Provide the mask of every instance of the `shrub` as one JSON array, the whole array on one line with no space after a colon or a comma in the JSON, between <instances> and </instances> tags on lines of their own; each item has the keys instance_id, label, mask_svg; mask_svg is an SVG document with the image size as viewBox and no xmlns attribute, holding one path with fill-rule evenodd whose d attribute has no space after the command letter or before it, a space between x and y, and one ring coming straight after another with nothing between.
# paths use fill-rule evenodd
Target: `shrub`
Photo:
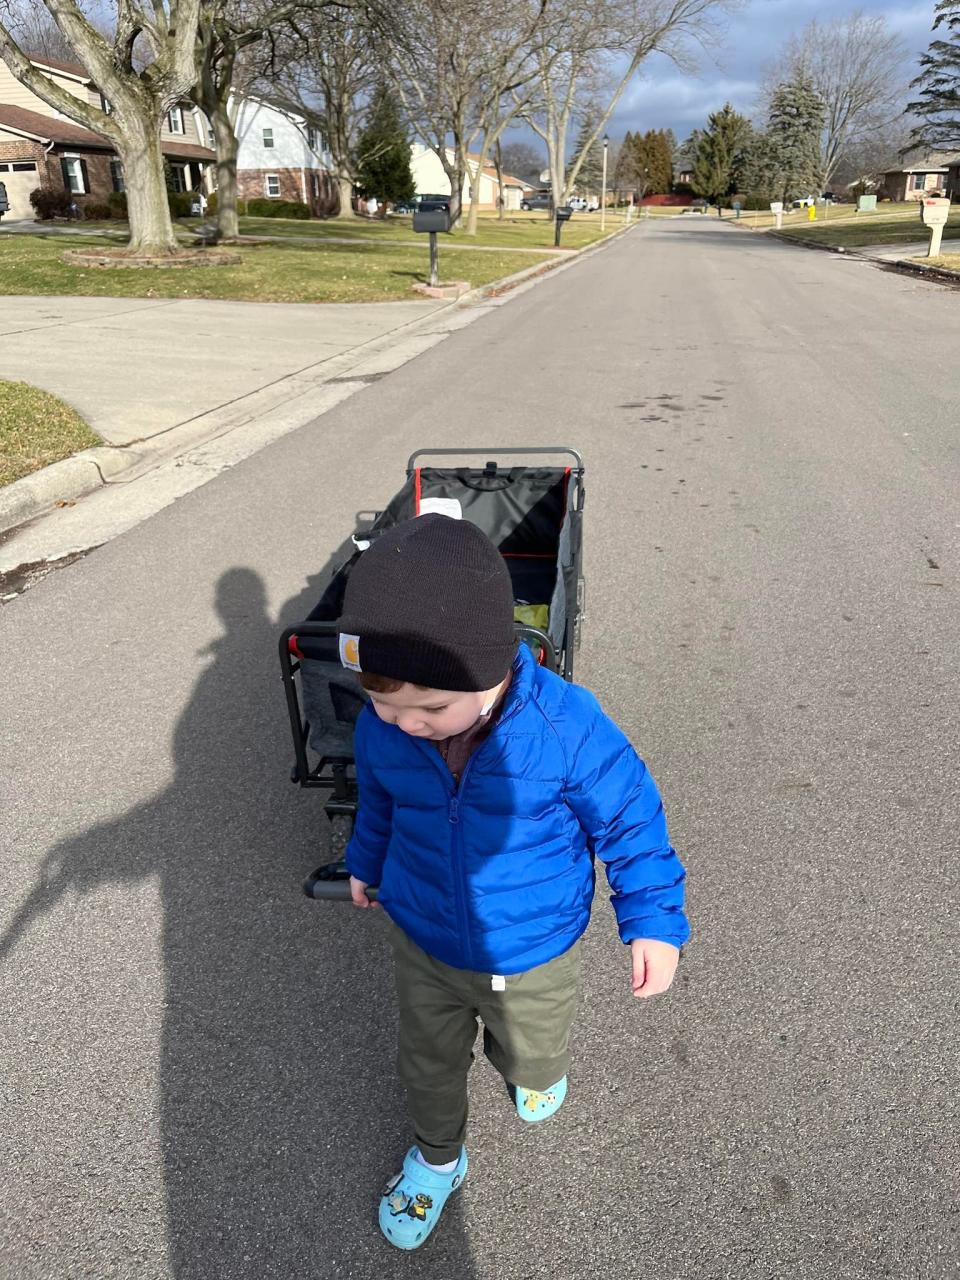
<instances>
[{"instance_id":1,"label":"shrub","mask_svg":"<svg viewBox=\"0 0 960 1280\"><path fill-rule=\"evenodd\" d=\"M59 190L51 188L40 187L31 192L29 199L39 220L48 220L58 217L70 217L73 198L71 193L63 189Z\"/></svg>"},{"instance_id":2,"label":"shrub","mask_svg":"<svg viewBox=\"0 0 960 1280\"><path fill-rule=\"evenodd\" d=\"M275 218L288 218L306 220L310 219L310 210L308 204L301 202L270 199L251 199L247 204L247 213L252 217Z\"/></svg>"},{"instance_id":3,"label":"shrub","mask_svg":"<svg viewBox=\"0 0 960 1280\"><path fill-rule=\"evenodd\" d=\"M82 211L84 219L89 220L108 220L112 218L113 212L111 205L105 202L87 202L82 207Z\"/></svg>"},{"instance_id":4,"label":"shrub","mask_svg":"<svg viewBox=\"0 0 960 1280\"><path fill-rule=\"evenodd\" d=\"M214 192L206 197L206 214L211 217L216 216L218 208L218 200L217 193Z\"/></svg>"},{"instance_id":5,"label":"shrub","mask_svg":"<svg viewBox=\"0 0 960 1280\"><path fill-rule=\"evenodd\" d=\"M108 203L114 218L126 218L127 214L127 196L125 192L111 192L108 197Z\"/></svg>"},{"instance_id":6,"label":"shrub","mask_svg":"<svg viewBox=\"0 0 960 1280\"><path fill-rule=\"evenodd\" d=\"M190 215L193 198L192 193L186 192L174 192L168 191L168 202L171 214L175 218L179 218L186 217Z\"/></svg>"}]
</instances>

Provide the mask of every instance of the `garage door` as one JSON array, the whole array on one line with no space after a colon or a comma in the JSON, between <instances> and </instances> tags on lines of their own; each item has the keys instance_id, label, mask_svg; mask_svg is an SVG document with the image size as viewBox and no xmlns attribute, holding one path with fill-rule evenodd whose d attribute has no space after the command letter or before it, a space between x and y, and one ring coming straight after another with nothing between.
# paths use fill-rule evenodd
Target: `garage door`
<instances>
[{"instance_id":1,"label":"garage door","mask_svg":"<svg viewBox=\"0 0 960 1280\"><path fill-rule=\"evenodd\" d=\"M8 198L11 208L5 216L5 220L35 217L29 201L29 194L40 185L36 162L0 161L0 182L5 184Z\"/></svg>"}]
</instances>

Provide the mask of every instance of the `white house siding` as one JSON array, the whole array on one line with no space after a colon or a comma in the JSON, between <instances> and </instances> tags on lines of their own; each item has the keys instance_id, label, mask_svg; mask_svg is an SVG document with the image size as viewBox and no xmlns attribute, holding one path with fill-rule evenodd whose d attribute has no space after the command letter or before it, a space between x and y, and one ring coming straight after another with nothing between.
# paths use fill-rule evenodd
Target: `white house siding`
<instances>
[{"instance_id":1,"label":"white house siding","mask_svg":"<svg viewBox=\"0 0 960 1280\"><path fill-rule=\"evenodd\" d=\"M64 115L57 111L27 88L16 78L4 62L0 59L0 103L15 106L56 118L67 119ZM53 71L45 71L41 66L39 69L61 88L65 89L78 98L84 101L90 100L87 85L64 74ZM99 94L96 94L96 105L99 106Z\"/></svg>"},{"instance_id":2,"label":"white house siding","mask_svg":"<svg viewBox=\"0 0 960 1280\"><path fill-rule=\"evenodd\" d=\"M411 170L417 195L446 195L450 193L450 184L439 158L434 151L420 144L413 144L411 148ZM495 174L485 171L481 174L479 203L481 208L492 209L497 208L498 185ZM509 176L504 174L504 199L506 208L519 208L521 189ZM477 168L475 162L468 161L472 172L465 178L462 195L462 204L466 208L471 200L470 181Z\"/></svg>"}]
</instances>

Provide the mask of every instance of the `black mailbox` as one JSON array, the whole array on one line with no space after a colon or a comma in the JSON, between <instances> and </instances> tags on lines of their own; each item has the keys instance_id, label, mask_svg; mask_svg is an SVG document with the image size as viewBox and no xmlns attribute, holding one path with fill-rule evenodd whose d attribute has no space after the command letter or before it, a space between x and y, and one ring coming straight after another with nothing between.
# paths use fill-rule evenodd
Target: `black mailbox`
<instances>
[{"instance_id":1,"label":"black mailbox","mask_svg":"<svg viewBox=\"0 0 960 1280\"><path fill-rule=\"evenodd\" d=\"M448 232L450 228L449 210L431 210L422 212L416 211L413 216L413 232L435 233L442 232Z\"/></svg>"},{"instance_id":2,"label":"black mailbox","mask_svg":"<svg viewBox=\"0 0 960 1280\"><path fill-rule=\"evenodd\" d=\"M556 208L555 215L557 221L564 222L568 220L572 217L573 211L572 207L566 206Z\"/></svg>"}]
</instances>

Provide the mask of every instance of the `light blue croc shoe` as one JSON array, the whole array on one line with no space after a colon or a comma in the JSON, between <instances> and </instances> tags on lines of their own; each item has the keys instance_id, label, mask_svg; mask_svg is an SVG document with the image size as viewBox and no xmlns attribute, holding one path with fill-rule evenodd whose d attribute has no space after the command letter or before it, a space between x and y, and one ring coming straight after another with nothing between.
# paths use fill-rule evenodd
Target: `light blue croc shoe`
<instances>
[{"instance_id":1,"label":"light blue croc shoe","mask_svg":"<svg viewBox=\"0 0 960 1280\"><path fill-rule=\"evenodd\" d=\"M547 1090L542 1092L515 1086L515 1103L517 1112L522 1119L530 1123L536 1123L544 1120L558 1111L567 1094L567 1078L565 1075L561 1080Z\"/></svg>"},{"instance_id":2,"label":"light blue croc shoe","mask_svg":"<svg viewBox=\"0 0 960 1280\"><path fill-rule=\"evenodd\" d=\"M421 1246L437 1224L448 1197L460 1187L467 1173L468 1163L466 1148L462 1147L457 1166L448 1174L439 1173L425 1167L417 1158L417 1147L413 1146L407 1153L402 1170L388 1182L380 1202L379 1221L381 1229L389 1242L401 1249L412 1250Z\"/></svg>"}]
</instances>

